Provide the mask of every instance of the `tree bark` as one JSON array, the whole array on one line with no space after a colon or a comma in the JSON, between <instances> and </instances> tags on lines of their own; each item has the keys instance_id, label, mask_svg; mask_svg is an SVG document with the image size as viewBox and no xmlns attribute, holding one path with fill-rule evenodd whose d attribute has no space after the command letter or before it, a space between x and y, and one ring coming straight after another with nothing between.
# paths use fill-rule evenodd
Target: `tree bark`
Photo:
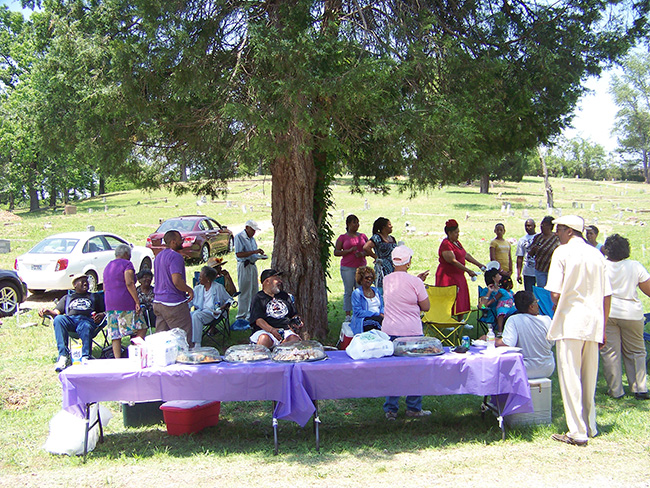
<instances>
[{"instance_id":1,"label":"tree bark","mask_svg":"<svg viewBox=\"0 0 650 488\"><path fill-rule=\"evenodd\" d=\"M28 184L28 189L30 205L30 212L39 211L39 206L38 189L33 185L37 179L37 165L35 161L30 164L30 168L32 171L33 176L30 180Z\"/></svg>"},{"instance_id":2,"label":"tree bark","mask_svg":"<svg viewBox=\"0 0 650 488\"><path fill-rule=\"evenodd\" d=\"M274 228L274 242L272 267L284 272L285 290L295 295L297 308L305 324L305 338L324 338L328 332L327 311L327 297L325 275L320 258L320 249L317 226L314 220L314 191L317 174L312 155L304 151L306 135L294 125L283 139L282 143L292 147L287 156L279 157L271 164L272 184L272 221Z\"/></svg>"},{"instance_id":3,"label":"tree bark","mask_svg":"<svg viewBox=\"0 0 650 488\"><path fill-rule=\"evenodd\" d=\"M650 184L650 177L648 169L648 151L644 149L643 152L643 171L644 181L646 184Z\"/></svg>"},{"instance_id":4,"label":"tree bark","mask_svg":"<svg viewBox=\"0 0 650 488\"><path fill-rule=\"evenodd\" d=\"M102 176L100 176L99 179L99 195L102 195L106 193L105 190L105 178Z\"/></svg>"},{"instance_id":5,"label":"tree bark","mask_svg":"<svg viewBox=\"0 0 650 488\"><path fill-rule=\"evenodd\" d=\"M489 192L490 177L489 173L486 172L481 175L480 184L480 193L483 194L488 194Z\"/></svg>"},{"instance_id":6,"label":"tree bark","mask_svg":"<svg viewBox=\"0 0 650 488\"><path fill-rule=\"evenodd\" d=\"M56 203L57 191L56 187L53 183L50 187L49 198L49 206L50 208L54 208L56 207Z\"/></svg>"},{"instance_id":7,"label":"tree bark","mask_svg":"<svg viewBox=\"0 0 650 488\"><path fill-rule=\"evenodd\" d=\"M538 154L542 167L544 179L546 195L547 199L547 207L552 209L554 207L553 194L553 190L550 184L548 176L548 171L545 159L542 153L541 148L538 147Z\"/></svg>"}]
</instances>

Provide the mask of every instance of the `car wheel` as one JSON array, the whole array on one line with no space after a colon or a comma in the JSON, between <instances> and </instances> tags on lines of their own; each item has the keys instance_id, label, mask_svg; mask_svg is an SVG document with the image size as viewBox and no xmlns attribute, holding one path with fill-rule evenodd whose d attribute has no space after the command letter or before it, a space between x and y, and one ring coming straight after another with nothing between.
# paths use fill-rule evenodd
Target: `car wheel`
<instances>
[{"instance_id":1,"label":"car wheel","mask_svg":"<svg viewBox=\"0 0 650 488\"><path fill-rule=\"evenodd\" d=\"M89 283L88 291L92 293L94 293L98 291L98 278L95 272L93 271L89 271L85 274L88 278L88 285Z\"/></svg>"},{"instance_id":2,"label":"car wheel","mask_svg":"<svg viewBox=\"0 0 650 488\"><path fill-rule=\"evenodd\" d=\"M142 262L140 266L140 271L142 271L146 269L149 270L151 270L152 266L152 262L151 262L150 258L146 257Z\"/></svg>"},{"instance_id":3,"label":"car wheel","mask_svg":"<svg viewBox=\"0 0 650 488\"><path fill-rule=\"evenodd\" d=\"M209 248L207 244L204 244L201 249L200 260L202 263L206 263L210 257L210 252Z\"/></svg>"},{"instance_id":4,"label":"car wheel","mask_svg":"<svg viewBox=\"0 0 650 488\"><path fill-rule=\"evenodd\" d=\"M4 281L0 283L0 316L11 316L17 311L20 300L20 296L18 288L12 283Z\"/></svg>"},{"instance_id":5,"label":"car wheel","mask_svg":"<svg viewBox=\"0 0 650 488\"><path fill-rule=\"evenodd\" d=\"M234 250L234 238L232 237L230 237L228 244L227 254L228 253L232 253Z\"/></svg>"}]
</instances>

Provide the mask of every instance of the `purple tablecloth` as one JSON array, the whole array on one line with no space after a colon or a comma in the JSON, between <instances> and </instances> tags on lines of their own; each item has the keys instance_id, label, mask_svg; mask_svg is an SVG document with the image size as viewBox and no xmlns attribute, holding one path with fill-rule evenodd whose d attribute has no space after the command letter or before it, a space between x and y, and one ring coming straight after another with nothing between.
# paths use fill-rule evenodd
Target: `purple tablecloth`
<instances>
[{"instance_id":1,"label":"purple tablecloth","mask_svg":"<svg viewBox=\"0 0 650 488\"><path fill-rule=\"evenodd\" d=\"M472 348L468 354L446 353L440 356L418 357L388 357L364 360L353 360L344 352L328 352L329 359L321 362L298 363L293 368L291 384L296 397L304 395L303 390L312 400L415 395L454 395L458 394L489 395L502 416L533 411L527 376L521 353L498 353L494 355L483 354L480 349ZM315 407L302 404L293 406L289 419L304 426L315 411Z\"/></svg>"},{"instance_id":2,"label":"purple tablecloth","mask_svg":"<svg viewBox=\"0 0 650 488\"><path fill-rule=\"evenodd\" d=\"M113 360L90 361L87 365L70 367L59 375L63 388L63 408L72 410L87 403L103 401L130 401L134 402L184 400L238 401L273 400L278 402L275 412L276 418L284 418L291 414L292 392L290 384L293 365L276 363L268 361L253 363L224 363L193 365L175 364L167 367L139 369L128 359ZM296 401L311 404L310 399L298 391L299 397Z\"/></svg>"},{"instance_id":3,"label":"purple tablecloth","mask_svg":"<svg viewBox=\"0 0 650 488\"><path fill-rule=\"evenodd\" d=\"M140 369L127 359L90 361L87 365L75 366L64 370L59 376L63 389L63 407L72 411L88 403L104 401L117 401L134 402L182 400L242 401L271 400L278 401L274 417L294 421L304 426L315 411L312 400L413 395L453 395L458 394L491 395L501 415L533 411L529 388L522 356L516 352L488 356L473 347L470 353L463 355L449 353L432 357L391 357L354 361L343 351L328 352L329 360L308 363L285 364L268 361L244 364L221 363L192 366L176 364L163 368Z\"/></svg>"}]
</instances>

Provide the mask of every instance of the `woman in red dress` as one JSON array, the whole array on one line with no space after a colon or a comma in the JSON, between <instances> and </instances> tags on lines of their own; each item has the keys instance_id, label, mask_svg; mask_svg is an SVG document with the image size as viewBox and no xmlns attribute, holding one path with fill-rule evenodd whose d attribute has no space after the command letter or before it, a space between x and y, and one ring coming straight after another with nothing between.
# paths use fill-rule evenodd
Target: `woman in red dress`
<instances>
[{"instance_id":1,"label":"woman in red dress","mask_svg":"<svg viewBox=\"0 0 650 488\"><path fill-rule=\"evenodd\" d=\"M466 260L483 270L484 265L479 262L466 252L459 240L459 227L457 221L451 219L446 222L444 230L447 236L442 242L439 249L439 265L436 272L436 286L446 286L457 285L457 299L454 306L453 315L462 315L470 311L470 303L468 286L464 273L468 273L472 277L476 276L475 272L465 266Z\"/></svg>"}]
</instances>

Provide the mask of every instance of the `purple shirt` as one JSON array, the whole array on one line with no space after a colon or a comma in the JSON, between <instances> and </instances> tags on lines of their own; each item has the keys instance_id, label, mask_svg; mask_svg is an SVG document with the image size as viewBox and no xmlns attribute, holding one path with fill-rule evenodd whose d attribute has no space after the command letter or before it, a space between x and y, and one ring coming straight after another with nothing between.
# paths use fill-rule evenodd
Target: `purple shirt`
<instances>
[{"instance_id":1,"label":"purple shirt","mask_svg":"<svg viewBox=\"0 0 650 488\"><path fill-rule=\"evenodd\" d=\"M107 311L122 311L135 310L135 303L126 286L124 274L126 270L131 270L135 273L134 265L129 260L123 259L115 259L106 266L103 274L105 307Z\"/></svg>"},{"instance_id":2,"label":"purple shirt","mask_svg":"<svg viewBox=\"0 0 650 488\"><path fill-rule=\"evenodd\" d=\"M187 298L186 293L177 289L172 280L172 274L180 274L185 281L185 265L183 256L176 251L166 248L155 257L154 264L154 279L155 283L154 292L154 301L173 304L177 304L186 301Z\"/></svg>"}]
</instances>

